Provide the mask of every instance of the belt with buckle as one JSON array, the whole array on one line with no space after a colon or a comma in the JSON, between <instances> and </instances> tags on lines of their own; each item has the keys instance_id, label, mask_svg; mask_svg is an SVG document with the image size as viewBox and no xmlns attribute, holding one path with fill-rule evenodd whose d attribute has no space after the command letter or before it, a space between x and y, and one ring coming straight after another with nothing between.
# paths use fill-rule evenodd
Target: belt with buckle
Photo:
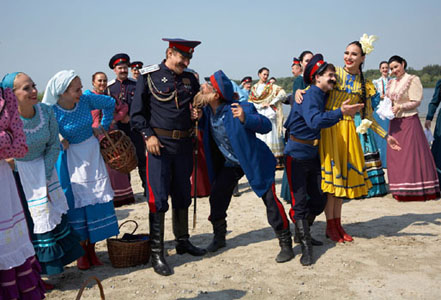
<instances>
[{"instance_id":1,"label":"belt with buckle","mask_svg":"<svg viewBox=\"0 0 441 300\"><path fill-rule=\"evenodd\" d=\"M153 128L154 132L159 136L171 137L173 139L180 139L187 138L191 136L192 130L169 130L158 128Z\"/></svg>"},{"instance_id":2,"label":"belt with buckle","mask_svg":"<svg viewBox=\"0 0 441 300\"><path fill-rule=\"evenodd\" d=\"M309 140L305 140L299 139L295 137L292 135L290 135L290 139L293 141L303 144L311 145L314 146L318 146L319 142L319 139Z\"/></svg>"}]
</instances>

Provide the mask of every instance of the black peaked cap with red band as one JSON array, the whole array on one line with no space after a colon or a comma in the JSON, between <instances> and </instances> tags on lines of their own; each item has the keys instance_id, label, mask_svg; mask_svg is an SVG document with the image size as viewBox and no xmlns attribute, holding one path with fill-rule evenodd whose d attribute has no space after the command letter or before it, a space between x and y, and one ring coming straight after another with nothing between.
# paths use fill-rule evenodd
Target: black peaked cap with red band
<instances>
[{"instance_id":1,"label":"black peaked cap with red band","mask_svg":"<svg viewBox=\"0 0 441 300\"><path fill-rule=\"evenodd\" d=\"M143 66L143 62L139 61L135 61L130 63L130 68L134 69L133 68L141 69Z\"/></svg>"},{"instance_id":2,"label":"black peaked cap with red band","mask_svg":"<svg viewBox=\"0 0 441 300\"><path fill-rule=\"evenodd\" d=\"M307 65L306 65L304 73L304 80L307 85L311 84L315 74L319 73L325 69L327 67L328 63L324 61L323 55L319 54L315 54L311 59Z\"/></svg>"},{"instance_id":3,"label":"black peaked cap with red band","mask_svg":"<svg viewBox=\"0 0 441 300\"><path fill-rule=\"evenodd\" d=\"M298 58L294 57L293 56L293 61L292 65L299 64L300 66L300 60Z\"/></svg>"},{"instance_id":4,"label":"black peaked cap with red band","mask_svg":"<svg viewBox=\"0 0 441 300\"><path fill-rule=\"evenodd\" d=\"M117 54L116 54L110 59L109 64L110 69L114 69L117 65L125 63L128 67L130 64L130 58L127 54L123 53L119 53Z\"/></svg>"},{"instance_id":5,"label":"black peaked cap with red band","mask_svg":"<svg viewBox=\"0 0 441 300\"><path fill-rule=\"evenodd\" d=\"M241 81L241 83L245 83L252 82L252 77L250 76L245 76Z\"/></svg>"},{"instance_id":6,"label":"black peaked cap with red band","mask_svg":"<svg viewBox=\"0 0 441 300\"><path fill-rule=\"evenodd\" d=\"M202 42L198 41L194 41L186 40L178 38L170 39L172 38L164 38L161 40L169 42L169 48L172 48L176 50L181 53L184 57L191 59L194 51L194 48L200 44Z\"/></svg>"}]
</instances>

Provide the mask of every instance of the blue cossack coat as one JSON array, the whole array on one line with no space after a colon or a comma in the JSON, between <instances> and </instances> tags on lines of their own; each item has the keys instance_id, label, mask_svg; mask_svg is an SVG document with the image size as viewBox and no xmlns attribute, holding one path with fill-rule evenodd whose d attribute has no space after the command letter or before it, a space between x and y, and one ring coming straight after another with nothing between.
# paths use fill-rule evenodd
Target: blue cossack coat
<instances>
[{"instance_id":1,"label":"blue cossack coat","mask_svg":"<svg viewBox=\"0 0 441 300\"><path fill-rule=\"evenodd\" d=\"M262 197L264 193L268 191L274 182L275 175L276 159L266 144L256 137L255 133L264 134L270 132L272 128L270 120L264 116L259 114L252 103L244 102L239 103L245 112L245 121L243 125L238 118L233 118L231 110L231 103L227 103L223 108L226 113L223 122L234 153L238 159L241 167L245 174L251 187L258 197ZM219 170L223 165L225 160L214 141L211 134L210 125L211 108L207 106L203 111L203 116L200 121L199 126L203 133L203 142L210 182L212 185L215 180Z\"/></svg>"}]
</instances>

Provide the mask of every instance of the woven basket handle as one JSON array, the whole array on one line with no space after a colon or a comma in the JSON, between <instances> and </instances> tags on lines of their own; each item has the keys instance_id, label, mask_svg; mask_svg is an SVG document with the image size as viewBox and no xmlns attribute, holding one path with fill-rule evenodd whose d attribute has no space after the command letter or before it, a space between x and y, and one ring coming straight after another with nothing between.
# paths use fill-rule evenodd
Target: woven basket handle
<instances>
[{"instance_id":1,"label":"woven basket handle","mask_svg":"<svg viewBox=\"0 0 441 300\"><path fill-rule=\"evenodd\" d=\"M90 276L92 277L87 278L85 282L83 284L77 295L76 300L80 300L83 292L86 287L88 283L94 280L97 282L100 292L100 294L101 300L105 300L105 296L103 287L100 280L96 277L94 276Z\"/></svg>"},{"instance_id":2,"label":"woven basket handle","mask_svg":"<svg viewBox=\"0 0 441 300\"><path fill-rule=\"evenodd\" d=\"M136 231L138 227L138 223L134 220L127 220L125 221L119 225L119 229L125 224L131 222L135 224L135 228L134 229L131 233L132 234L134 234ZM116 237L118 238L118 234Z\"/></svg>"},{"instance_id":3,"label":"woven basket handle","mask_svg":"<svg viewBox=\"0 0 441 300\"><path fill-rule=\"evenodd\" d=\"M105 129L104 128L100 123L99 128L101 128L105 136L110 143L114 151L116 151L116 147L112 140Z\"/></svg>"}]
</instances>

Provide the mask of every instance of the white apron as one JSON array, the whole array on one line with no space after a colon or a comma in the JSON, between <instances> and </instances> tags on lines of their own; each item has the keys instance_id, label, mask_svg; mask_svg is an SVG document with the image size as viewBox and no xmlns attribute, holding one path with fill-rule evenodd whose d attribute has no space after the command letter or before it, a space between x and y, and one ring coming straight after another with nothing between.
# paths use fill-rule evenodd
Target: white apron
<instances>
[{"instance_id":1,"label":"white apron","mask_svg":"<svg viewBox=\"0 0 441 300\"><path fill-rule=\"evenodd\" d=\"M30 240L26 222L16 185L11 169L5 160L0 160L0 215L0 270L7 270L22 265L26 259L36 254Z\"/></svg>"},{"instance_id":2,"label":"white apron","mask_svg":"<svg viewBox=\"0 0 441 300\"><path fill-rule=\"evenodd\" d=\"M42 234L51 231L61 222L62 215L66 213L68 209L67 201L59 181L55 168L53 169L51 177L49 181L46 180L44 158L40 157L31 161L16 161L16 165L19 173L31 216L34 224L34 234Z\"/></svg>"},{"instance_id":3,"label":"white apron","mask_svg":"<svg viewBox=\"0 0 441 300\"><path fill-rule=\"evenodd\" d=\"M113 200L114 195L104 161L101 155L100 150L99 143L95 136L93 136L88 139L78 144L70 144L67 150L67 164L73 193L75 202L75 208L79 208L100 203L106 203Z\"/></svg>"}]
</instances>

